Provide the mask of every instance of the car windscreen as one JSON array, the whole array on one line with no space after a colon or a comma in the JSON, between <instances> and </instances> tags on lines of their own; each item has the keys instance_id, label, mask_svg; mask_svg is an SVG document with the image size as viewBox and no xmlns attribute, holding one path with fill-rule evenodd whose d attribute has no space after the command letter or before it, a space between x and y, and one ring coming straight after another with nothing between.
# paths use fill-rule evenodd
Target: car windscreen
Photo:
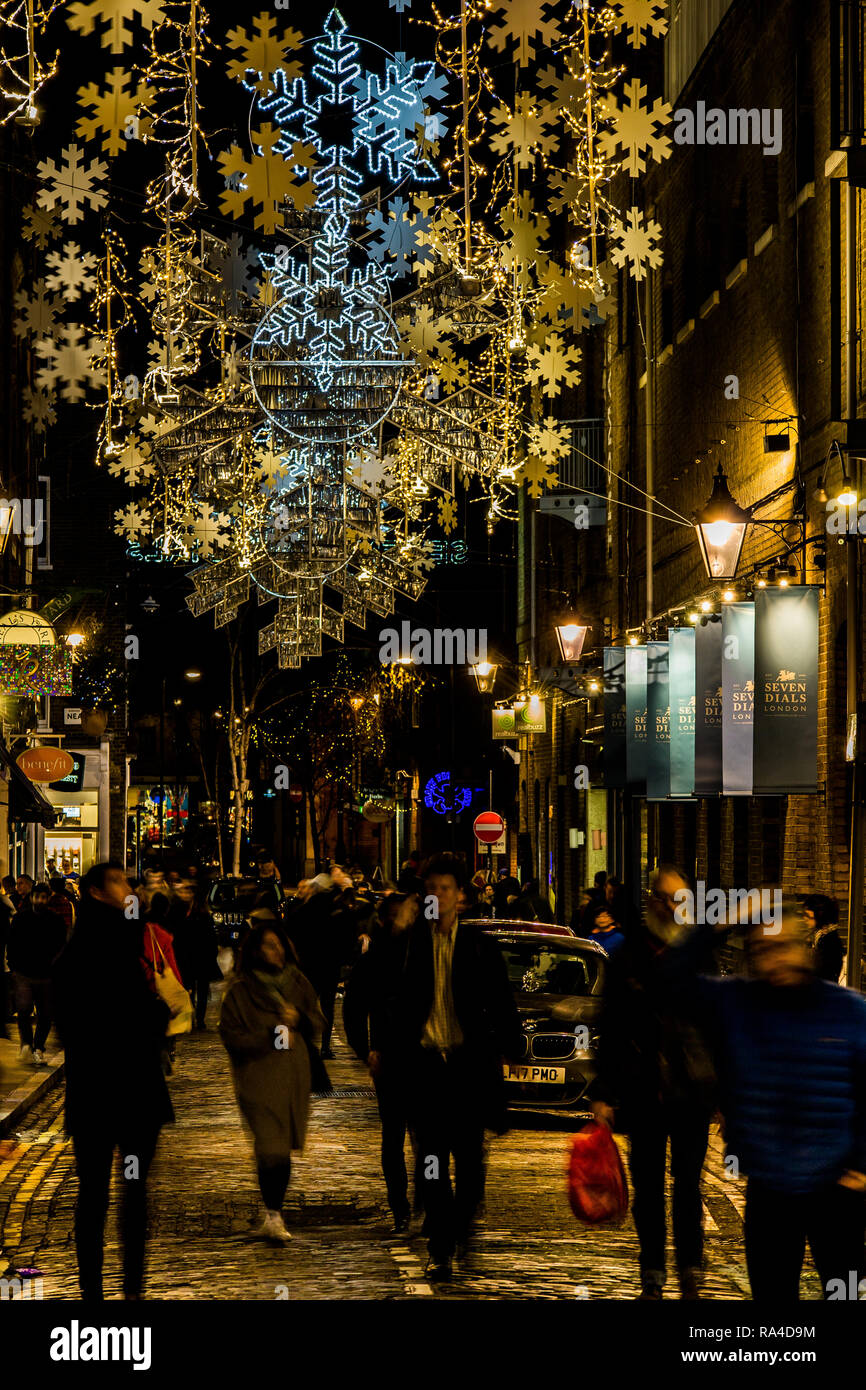
<instances>
[{"instance_id":1,"label":"car windscreen","mask_svg":"<svg viewBox=\"0 0 866 1390\"><path fill-rule=\"evenodd\" d=\"M598 962L589 955L574 951L565 951L554 941L544 945L500 940L499 944L504 958L509 979L513 989L529 993L542 993L564 995L586 995L590 993L598 973Z\"/></svg>"},{"instance_id":2,"label":"car windscreen","mask_svg":"<svg viewBox=\"0 0 866 1390\"><path fill-rule=\"evenodd\" d=\"M239 904L244 911L248 906L252 907L259 886L256 881L238 881L236 882L221 882L216 885L211 896L211 907L218 909L224 909Z\"/></svg>"}]
</instances>

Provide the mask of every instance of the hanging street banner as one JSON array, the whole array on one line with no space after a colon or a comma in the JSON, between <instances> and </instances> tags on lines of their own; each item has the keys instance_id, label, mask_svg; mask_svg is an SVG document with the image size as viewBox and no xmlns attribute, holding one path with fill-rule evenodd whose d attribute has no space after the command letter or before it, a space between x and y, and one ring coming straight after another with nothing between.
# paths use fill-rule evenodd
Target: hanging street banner
<instances>
[{"instance_id":1,"label":"hanging street banner","mask_svg":"<svg viewBox=\"0 0 866 1390\"><path fill-rule=\"evenodd\" d=\"M520 700L515 702L513 706L513 714L517 735L525 734L546 733L546 700L538 696L532 696L527 700Z\"/></svg>"},{"instance_id":2,"label":"hanging street banner","mask_svg":"<svg viewBox=\"0 0 866 1390\"><path fill-rule=\"evenodd\" d=\"M721 793L722 776L722 623L710 620L705 626L699 625L695 630L695 772L694 791L697 796Z\"/></svg>"},{"instance_id":3,"label":"hanging street banner","mask_svg":"<svg viewBox=\"0 0 866 1390\"><path fill-rule=\"evenodd\" d=\"M492 709L492 739L497 740L504 740L517 738L514 710L510 708Z\"/></svg>"},{"instance_id":4,"label":"hanging street banner","mask_svg":"<svg viewBox=\"0 0 866 1390\"><path fill-rule=\"evenodd\" d=\"M626 701L625 678L625 652L623 648L604 647L603 703L604 707L604 746L603 753L604 787L609 788L623 788L626 784Z\"/></svg>"},{"instance_id":5,"label":"hanging street banner","mask_svg":"<svg viewBox=\"0 0 866 1390\"><path fill-rule=\"evenodd\" d=\"M753 782L754 664L755 606L751 601L727 604L722 610L722 723L723 791L724 795L752 795Z\"/></svg>"},{"instance_id":6,"label":"hanging street banner","mask_svg":"<svg viewBox=\"0 0 866 1390\"><path fill-rule=\"evenodd\" d=\"M625 647L626 697L626 768L628 785L641 794L645 793L647 744L647 650L645 646Z\"/></svg>"},{"instance_id":7,"label":"hanging street banner","mask_svg":"<svg viewBox=\"0 0 866 1390\"><path fill-rule=\"evenodd\" d=\"M695 628L669 628L670 769L670 796L675 797L692 797L694 793L695 767Z\"/></svg>"},{"instance_id":8,"label":"hanging street banner","mask_svg":"<svg viewBox=\"0 0 866 1390\"><path fill-rule=\"evenodd\" d=\"M818 590L810 585L786 589L758 590L755 603L754 789L755 794L816 793L817 787L818 686Z\"/></svg>"},{"instance_id":9,"label":"hanging street banner","mask_svg":"<svg viewBox=\"0 0 866 1390\"><path fill-rule=\"evenodd\" d=\"M669 663L668 642L651 641L647 645L647 800L664 800L670 795L670 736Z\"/></svg>"}]
</instances>

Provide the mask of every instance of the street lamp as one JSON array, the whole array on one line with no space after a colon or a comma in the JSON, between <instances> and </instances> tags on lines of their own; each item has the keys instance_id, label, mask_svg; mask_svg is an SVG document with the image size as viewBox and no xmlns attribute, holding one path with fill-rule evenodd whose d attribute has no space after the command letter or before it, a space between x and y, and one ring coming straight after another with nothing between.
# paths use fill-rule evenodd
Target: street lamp
<instances>
[{"instance_id":1,"label":"street lamp","mask_svg":"<svg viewBox=\"0 0 866 1390\"><path fill-rule=\"evenodd\" d=\"M704 507L695 514L694 522L698 540L708 576L714 580L735 578L748 524L751 520L751 514L736 503L727 486L727 477L720 463L714 481L713 492Z\"/></svg>"},{"instance_id":2,"label":"street lamp","mask_svg":"<svg viewBox=\"0 0 866 1390\"><path fill-rule=\"evenodd\" d=\"M484 661L474 664L471 668L479 693L492 693L494 688L499 665Z\"/></svg>"},{"instance_id":3,"label":"street lamp","mask_svg":"<svg viewBox=\"0 0 866 1390\"><path fill-rule=\"evenodd\" d=\"M570 622L556 627L556 633L563 661L568 664L580 659L586 635L589 629L587 625L581 625L574 622Z\"/></svg>"}]
</instances>

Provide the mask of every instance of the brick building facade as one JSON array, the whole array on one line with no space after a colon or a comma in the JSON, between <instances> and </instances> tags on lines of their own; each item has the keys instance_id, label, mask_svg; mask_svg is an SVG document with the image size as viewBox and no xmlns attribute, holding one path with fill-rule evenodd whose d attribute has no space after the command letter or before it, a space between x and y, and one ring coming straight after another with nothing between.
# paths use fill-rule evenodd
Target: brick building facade
<instances>
[{"instance_id":1,"label":"brick building facade","mask_svg":"<svg viewBox=\"0 0 866 1390\"><path fill-rule=\"evenodd\" d=\"M856 338L855 411L846 405L846 177L859 171L846 146L860 141L862 94L846 107L843 76L847 6L824 0L740 0L712 5L716 27L704 35L692 26L694 4L679 0L665 44L665 98L677 109L748 108L781 113L781 150L765 155L761 145L674 145L670 159L650 166L636 197L663 228L663 264L640 283L620 275L617 307L603 327L591 330L604 367L597 397L584 408L605 420L608 509L607 534L557 534L558 520L536 519L537 636L552 639L558 598L544 568L553 550L565 545L573 598L582 620L594 624L586 649L603 646L606 618L612 641L622 643L629 629L666 636L665 612L712 594L690 519L710 494L716 465L722 463L735 499L765 520L791 517L801 502L807 511L807 583L826 584L820 607L819 796L720 798L673 805L607 792L607 862L639 889L656 859L673 859L707 882L725 887L780 882L788 892L824 891L845 902L848 893L850 768L844 761L846 722L846 593L850 544L826 533L826 506L813 496L823 480L829 498L838 491L845 457L862 492L858 419L863 413L863 354ZM584 848L562 851L550 834L549 802L536 821L533 784L556 786L568 825L590 834L586 794L571 789L576 741L599 737L600 706L551 690L554 733L534 738L522 771L521 821L536 838L535 866L549 864L561 911L568 914L592 864ZM800 535L794 526L781 534L750 527L741 561L742 593L749 594L757 568L771 565ZM647 529L642 498L626 480L659 500L652 541L652 596L647 604ZM854 188L853 223L857 257L854 297L858 324L862 311L862 207ZM530 653L528 555L521 567L521 652ZM789 446L768 452L764 436L788 434ZM647 483L647 391L653 472ZM660 73L649 73L650 92L659 86ZM636 200L623 189L620 204Z\"/></svg>"}]
</instances>

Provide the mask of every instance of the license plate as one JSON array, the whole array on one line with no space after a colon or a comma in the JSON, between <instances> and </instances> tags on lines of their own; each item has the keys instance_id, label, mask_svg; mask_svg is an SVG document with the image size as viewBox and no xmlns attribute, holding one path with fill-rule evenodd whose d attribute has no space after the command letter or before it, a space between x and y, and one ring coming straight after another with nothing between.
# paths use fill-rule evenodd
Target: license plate
<instances>
[{"instance_id":1,"label":"license plate","mask_svg":"<svg viewBox=\"0 0 866 1390\"><path fill-rule=\"evenodd\" d=\"M503 1070L506 1081L528 1084L550 1083L555 1084L564 1084L566 1079L565 1067L560 1066L522 1065L503 1064Z\"/></svg>"}]
</instances>

